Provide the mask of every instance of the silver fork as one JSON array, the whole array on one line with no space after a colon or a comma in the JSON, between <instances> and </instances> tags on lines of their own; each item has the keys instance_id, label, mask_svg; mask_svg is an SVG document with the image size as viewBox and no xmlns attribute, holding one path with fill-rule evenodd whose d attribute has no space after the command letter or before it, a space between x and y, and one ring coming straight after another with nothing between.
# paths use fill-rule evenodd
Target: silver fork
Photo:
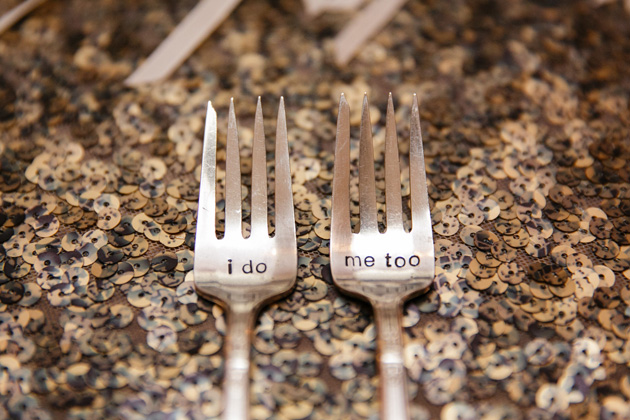
<instances>
[{"instance_id":1,"label":"silver fork","mask_svg":"<svg viewBox=\"0 0 630 420\"><path fill-rule=\"evenodd\" d=\"M266 156L261 105L259 97L255 116L254 131L251 191L251 232L249 238L244 239L242 229L241 178L237 126L233 102L230 104L227 135L225 181L225 218L224 237L218 240L215 230L217 122L216 113L209 101L206 119L197 224L194 266L195 285L200 294L216 300L227 308L227 334L225 346L225 372L223 382L223 409L222 418L228 420L241 420L249 418L249 359L251 347L251 334L256 313L265 303L290 291L295 283L297 271L297 252L284 100L280 99L277 123L275 159L275 234L271 238L268 233L267 214Z\"/></svg>"},{"instance_id":2,"label":"silver fork","mask_svg":"<svg viewBox=\"0 0 630 420\"><path fill-rule=\"evenodd\" d=\"M434 275L434 252L417 97L414 95L411 115L410 166L411 207L412 227L410 232L406 232L403 225L403 217L397 137L392 96L389 95L386 123L385 168L386 233L379 233L377 220L372 133L367 96L364 96L360 134L359 187L360 231L356 234L351 231L350 210L350 139L349 106L342 93L339 108L334 168L330 249L332 277L337 286L348 293L367 299L373 307L377 328L377 352L380 378L381 420L400 420L409 418L406 370L403 363L402 305L409 296L426 291L431 285Z\"/></svg>"}]
</instances>

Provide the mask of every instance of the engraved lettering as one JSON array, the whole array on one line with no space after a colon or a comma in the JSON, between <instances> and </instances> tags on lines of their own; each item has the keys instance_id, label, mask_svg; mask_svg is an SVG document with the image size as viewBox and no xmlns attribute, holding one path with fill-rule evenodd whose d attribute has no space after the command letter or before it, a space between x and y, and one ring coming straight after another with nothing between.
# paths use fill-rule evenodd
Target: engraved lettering
<instances>
[{"instance_id":1,"label":"engraved lettering","mask_svg":"<svg viewBox=\"0 0 630 420\"><path fill-rule=\"evenodd\" d=\"M401 268L405 266L406 264L406 262L404 258L399 256L400 257L396 257L394 262L395 262L396 267Z\"/></svg>"},{"instance_id":2,"label":"engraved lettering","mask_svg":"<svg viewBox=\"0 0 630 420\"><path fill-rule=\"evenodd\" d=\"M242 273L247 274L251 274L255 272L259 274L265 273L267 269L266 263L261 262L254 265L254 261L250 260L242 266L241 269ZM228 274L233 274L233 268L232 259L228 259Z\"/></svg>"},{"instance_id":3,"label":"engraved lettering","mask_svg":"<svg viewBox=\"0 0 630 420\"><path fill-rule=\"evenodd\" d=\"M416 267L420 265L421 260L418 255L412 255L408 258L404 256L392 256L389 252L384 256L385 262L385 266L388 268L403 268L407 266ZM356 255L347 255L345 258L345 267L364 267L370 268L376 266L376 258L370 255L363 257Z\"/></svg>"},{"instance_id":4,"label":"engraved lettering","mask_svg":"<svg viewBox=\"0 0 630 420\"><path fill-rule=\"evenodd\" d=\"M353 267L355 266L355 261L357 262L359 267L361 266L361 258L358 256L353 256L355 257L350 256L346 256L345 260L345 264L347 268L349 265L349 263L350 261Z\"/></svg>"},{"instance_id":5,"label":"engraved lettering","mask_svg":"<svg viewBox=\"0 0 630 420\"><path fill-rule=\"evenodd\" d=\"M243 273L247 274L251 274L253 271L252 261L250 260L248 264L243 265L242 270Z\"/></svg>"},{"instance_id":6,"label":"engraved lettering","mask_svg":"<svg viewBox=\"0 0 630 420\"><path fill-rule=\"evenodd\" d=\"M366 267L370 267L374 266L375 261L374 257L370 256L367 256L364 260Z\"/></svg>"}]
</instances>

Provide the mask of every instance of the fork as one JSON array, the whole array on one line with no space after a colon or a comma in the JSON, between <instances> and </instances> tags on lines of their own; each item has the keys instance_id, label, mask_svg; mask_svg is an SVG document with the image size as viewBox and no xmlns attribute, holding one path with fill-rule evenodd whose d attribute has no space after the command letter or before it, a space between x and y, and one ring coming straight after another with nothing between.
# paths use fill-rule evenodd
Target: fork
<instances>
[{"instance_id":1,"label":"fork","mask_svg":"<svg viewBox=\"0 0 630 420\"><path fill-rule=\"evenodd\" d=\"M233 100L229 109L226 152L225 185L225 222L223 239L218 239L215 231L217 122L217 114L209 101L208 106L204 138L194 264L194 277L196 288L200 294L217 301L227 309L227 329L225 349L225 372L223 382L222 418L228 420L243 420L249 418L249 372L252 328L257 311L266 303L289 292L295 283L297 272L297 251L284 99L280 99L277 123L275 154L275 234L270 238L267 220L267 179L265 142L261 104L259 96L255 115L251 183L251 231L248 238L244 238L242 229L241 178L237 126Z\"/></svg>"},{"instance_id":2,"label":"fork","mask_svg":"<svg viewBox=\"0 0 630 420\"><path fill-rule=\"evenodd\" d=\"M412 227L409 233L404 230L398 150L393 101L390 92L386 117L385 162L386 232L381 234L378 229L375 187L372 132L367 95L364 96L360 131L359 162L359 196L360 226L359 233L352 233L350 217L350 140L349 105L342 93L340 100L337 128L334 169L330 247L331 271L335 284L345 292L367 299L373 307L377 329L377 354L380 377L381 420L409 419L409 411L406 373L403 362L402 305L407 298L425 291L430 287L434 276L434 252L417 97L414 94L411 115L409 167L410 174Z\"/></svg>"}]
</instances>

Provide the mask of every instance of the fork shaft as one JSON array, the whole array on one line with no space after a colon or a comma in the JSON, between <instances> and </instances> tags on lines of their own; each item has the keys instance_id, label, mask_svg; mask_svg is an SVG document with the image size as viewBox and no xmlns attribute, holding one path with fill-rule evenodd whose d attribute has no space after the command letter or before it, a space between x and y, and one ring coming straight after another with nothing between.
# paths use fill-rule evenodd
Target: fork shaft
<instances>
[{"instance_id":1,"label":"fork shaft","mask_svg":"<svg viewBox=\"0 0 630 420\"><path fill-rule=\"evenodd\" d=\"M228 314L228 321L225 354L225 373L223 385L223 420L249 420L249 374L251 342L251 333L254 311L250 305L234 305Z\"/></svg>"},{"instance_id":2,"label":"fork shaft","mask_svg":"<svg viewBox=\"0 0 630 420\"><path fill-rule=\"evenodd\" d=\"M409 419L409 413L406 370L404 366L402 328L402 302L398 300L378 300L372 301L377 329L377 338L378 360L380 379L380 420L402 420Z\"/></svg>"}]
</instances>

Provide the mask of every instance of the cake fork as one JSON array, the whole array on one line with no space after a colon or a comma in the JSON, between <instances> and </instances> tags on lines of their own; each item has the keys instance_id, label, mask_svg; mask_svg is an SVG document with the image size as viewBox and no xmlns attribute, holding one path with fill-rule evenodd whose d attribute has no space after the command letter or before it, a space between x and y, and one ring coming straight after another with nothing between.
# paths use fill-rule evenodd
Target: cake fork
<instances>
[{"instance_id":1,"label":"cake fork","mask_svg":"<svg viewBox=\"0 0 630 420\"><path fill-rule=\"evenodd\" d=\"M393 101L390 93L386 119L385 151L386 232L380 234L377 220L372 133L367 95L364 97L360 133L359 158L359 206L360 220L359 233L352 233L350 214L350 140L349 105L342 93L339 106L334 167L330 247L331 271L335 285L348 293L367 299L373 307L377 330L377 355L380 378L380 411L382 420L400 420L409 418L409 410L406 372L403 363L402 306L406 298L427 291L434 278L434 250L417 98L414 94L411 115L409 168L410 174L412 228L410 232L404 231L398 148Z\"/></svg>"},{"instance_id":2,"label":"cake fork","mask_svg":"<svg viewBox=\"0 0 630 420\"><path fill-rule=\"evenodd\" d=\"M216 228L217 115L210 102L208 106L204 138L199 203L197 217L194 265L194 282L199 293L219 302L227 309L227 330L225 348L225 372L223 382L223 407L222 418L226 420L243 420L249 418L249 359L251 347L251 333L257 311L267 302L289 292L295 283L297 271L297 251L284 100L280 99L277 123L275 154L275 230L273 238L269 235L267 219L267 179L265 143L261 105L259 97L255 116L251 184L251 232L248 238L244 239L242 227L241 178L237 126L233 100L230 104L227 135L225 179L225 214L224 235L222 239L217 239Z\"/></svg>"}]
</instances>

